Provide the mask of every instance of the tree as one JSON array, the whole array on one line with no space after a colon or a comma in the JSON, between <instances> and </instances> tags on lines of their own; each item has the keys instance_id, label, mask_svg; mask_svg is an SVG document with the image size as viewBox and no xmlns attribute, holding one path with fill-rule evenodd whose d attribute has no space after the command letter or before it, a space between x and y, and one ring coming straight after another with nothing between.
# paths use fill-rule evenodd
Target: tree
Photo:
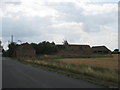
<instances>
[{"instance_id":1,"label":"tree","mask_svg":"<svg viewBox=\"0 0 120 90\"><path fill-rule=\"evenodd\" d=\"M43 41L43 42L38 43L40 44L31 43L31 44L34 48L36 51L37 56L38 55L49 54L53 54L57 52L57 47L54 42L51 43L47 41Z\"/></svg>"},{"instance_id":2,"label":"tree","mask_svg":"<svg viewBox=\"0 0 120 90\"><path fill-rule=\"evenodd\" d=\"M120 54L119 49L115 49L112 53L115 54Z\"/></svg>"},{"instance_id":3,"label":"tree","mask_svg":"<svg viewBox=\"0 0 120 90\"><path fill-rule=\"evenodd\" d=\"M119 52L119 49L115 49L114 52Z\"/></svg>"},{"instance_id":4,"label":"tree","mask_svg":"<svg viewBox=\"0 0 120 90\"><path fill-rule=\"evenodd\" d=\"M15 50L17 46L17 44L13 42L9 44L8 47L9 48L7 52L9 57L14 57L15 55Z\"/></svg>"},{"instance_id":5,"label":"tree","mask_svg":"<svg viewBox=\"0 0 120 90\"><path fill-rule=\"evenodd\" d=\"M8 51L5 51L3 48L2 50L2 56L5 57L9 56L8 53Z\"/></svg>"},{"instance_id":6,"label":"tree","mask_svg":"<svg viewBox=\"0 0 120 90\"><path fill-rule=\"evenodd\" d=\"M68 41L66 40L64 40L63 43L63 45L68 45Z\"/></svg>"}]
</instances>

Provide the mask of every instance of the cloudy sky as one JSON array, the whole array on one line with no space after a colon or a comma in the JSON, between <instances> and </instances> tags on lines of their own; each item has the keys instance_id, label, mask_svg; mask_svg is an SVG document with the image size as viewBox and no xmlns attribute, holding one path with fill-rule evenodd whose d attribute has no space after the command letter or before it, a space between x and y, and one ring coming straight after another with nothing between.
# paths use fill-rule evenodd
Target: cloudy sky
<instances>
[{"instance_id":1,"label":"cloudy sky","mask_svg":"<svg viewBox=\"0 0 120 90\"><path fill-rule=\"evenodd\" d=\"M69 43L74 44L88 44L91 46L95 46L104 45L108 47L109 49L113 50L118 47L118 0L0 0L1 3L0 8L0 28L2 32L0 32L0 39L2 39L4 48L7 49L7 45L10 40L11 35L14 35L14 41L18 43L19 43L18 40L20 40L24 43L25 42L29 42L29 43L33 42L38 43L44 41L48 41L52 42L53 41L57 44L62 44L63 40L67 40Z\"/></svg>"}]
</instances>

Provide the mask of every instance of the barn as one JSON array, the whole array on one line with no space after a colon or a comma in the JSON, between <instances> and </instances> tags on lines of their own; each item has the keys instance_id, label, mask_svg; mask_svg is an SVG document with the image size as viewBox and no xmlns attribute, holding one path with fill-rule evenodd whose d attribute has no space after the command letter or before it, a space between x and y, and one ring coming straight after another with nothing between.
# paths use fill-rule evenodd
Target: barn
<instances>
[{"instance_id":1,"label":"barn","mask_svg":"<svg viewBox=\"0 0 120 90\"><path fill-rule=\"evenodd\" d=\"M70 44L68 45L57 45L58 49L58 51L57 55L63 56L66 57L91 57L92 55L99 54L111 54L111 51L105 46L95 46L91 47L88 45L74 45Z\"/></svg>"},{"instance_id":2,"label":"barn","mask_svg":"<svg viewBox=\"0 0 120 90\"><path fill-rule=\"evenodd\" d=\"M105 46L93 46L92 49L92 53L95 54L111 54L111 51Z\"/></svg>"},{"instance_id":3,"label":"barn","mask_svg":"<svg viewBox=\"0 0 120 90\"><path fill-rule=\"evenodd\" d=\"M16 51L15 49L16 55L16 57L32 57L36 55L36 51L35 50L31 45L27 43L23 43L23 44L17 46Z\"/></svg>"},{"instance_id":4,"label":"barn","mask_svg":"<svg viewBox=\"0 0 120 90\"><path fill-rule=\"evenodd\" d=\"M66 57L66 56L69 57L90 57L91 53L92 55L91 49L89 45L74 45L71 44L67 45L63 46L65 45L57 45L58 49L58 55Z\"/></svg>"}]
</instances>

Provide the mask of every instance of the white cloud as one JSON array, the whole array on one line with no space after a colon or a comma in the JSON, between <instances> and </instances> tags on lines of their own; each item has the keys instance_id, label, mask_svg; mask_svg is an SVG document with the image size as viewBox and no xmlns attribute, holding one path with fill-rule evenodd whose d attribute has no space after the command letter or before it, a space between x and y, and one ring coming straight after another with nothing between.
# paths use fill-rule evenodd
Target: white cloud
<instances>
[{"instance_id":1,"label":"white cloud","mask_svg":"<svg viewBox=\"0 0 120 90\"><path fill-rule=\"evenodd\" d=\"M70 28L68 29L73 28L75 29L76 27L77 29L80 28L82 28L83 23L70 22L65 22L58 24L54 24L49 27L58 28Z\"/></svg>"},{"instance_id":2,"label":"white cloud","mask_svg":"<svg viewBox=\"0 0 120 90\"><path fill-rule=\"evenodd\" d=\"M112 11L117 12L118 10L117 4L108 4L98 5L94 5L96 4L92 5L91 4L89 5L83 5L79 7L82 7L84 10L83 14L86 15L98 15L107 13L112 12Z\"/></svg>"},{"instance_id":3,"label":"white cloud","mask_svg":"<svg viewBox=\"0 0 120 90\"><path fill-rule=\"evenodd\" d=\"M2 11L0 10L3 14L0 17L3 17L3 37L7 37L5 41L5 42L9 40L10 39L8 37L12 34L16 35L15 37L16 41L20 38L23 42L27 41L32 42L39 42L43 40L56 41L54 42L59 43L63 41L63 39L66 39L71 43L87 44L94 45L100 45L104 44L111 48L111 49L116 48L117 48L117 16L118 6L113 2L117 2L117 0L116 1L110 0L109 1L97 0L93 1L93 0L65 0L4 0L3 3ZM112 2L110 3L105 3L107 2ZM8 3L5 2L10 2ZM18 4L15 3L20 3Z\"/></svg>"},{"instance_id":4,"label":"white cloud","mask_svg":"<svg viewBox=\"0 0 120 90\"><path fill-rule=\"evenodd\" d=\"M85 33L83 36L82 34L83 38L82 36L83 41L82 39L83 42L81 43L86 43L92 45L92 46L95 45L99 46L100 45L104 45L108 47L109 49L114 50L116 48L118 48L118 33L114 32L113 32L111 28L106 26L101 26L101 31L98 33Z\"/></svg>"},{"instance_id":5,"label":"white cloud","mask_svg":"<svg viewBox=\"0 0 120 90\"><path fill-rule=\"evenodd\" d=\"M57 34L62 33L64 35L64 39L67 39L71 41L72 39L73 43L76 39L77 38L78 40L81 36L79 35L81 35L85 32L83 30L84 24L80 22L79 23L73 22L63 22L65 23L58 24L54 24L48 27L52 28L59 29L57 33ZM73 39L73 37L74 37L74 38Z\"/></svg>"},{"instance_id":6,"label":"white cloud","mask_svg":"<svg viewBox=\"0 0 120 90\"><path fill-rule=\"evenodd\" d=\"M62 43L64 39L65 38L63 34L55 33L47 33L42 36L43 40L46 40L51 42L54 41L56 43Z\"/></svg>"},{"instance_id":7,"label":"white cloud","mask_svg":"<svg viewBox=\"0 0 120 90\"><path fill-rule=\"evenodd\" d=\"M14 18L18 17L16 18L25 17L29 17L31 18L34 17L32 18L37 17L51 17L49 16L54 17L59 17L59 16L58 12L54 9L44 5L45 4L41 3L35 1L35 2L32 0L23 0L25 1L22 0L22 4L18 5L15 5L7 4L7 6L4 5L2 9L4 14L3 18L4 17L9 17Z\"/></svg>"}]
</instances>

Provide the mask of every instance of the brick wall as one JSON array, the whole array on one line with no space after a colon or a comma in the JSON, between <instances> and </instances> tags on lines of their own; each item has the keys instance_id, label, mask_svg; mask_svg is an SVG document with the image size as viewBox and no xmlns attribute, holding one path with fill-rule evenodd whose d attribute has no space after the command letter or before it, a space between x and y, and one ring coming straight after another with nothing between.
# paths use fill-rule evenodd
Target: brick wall
<instances>
[{"instance_id":1,"label":"brick wall","mask_svg":"<svg viewBox=\"0 0 120 90\"><path fill-rule=\"evenodd\" d=\"M19 45L16 50L16 56L19 57L31 57L35 56L36 53L35 50L31 45L27 44L21 44L23 45Z\"/></svg>"}]
</instances>

